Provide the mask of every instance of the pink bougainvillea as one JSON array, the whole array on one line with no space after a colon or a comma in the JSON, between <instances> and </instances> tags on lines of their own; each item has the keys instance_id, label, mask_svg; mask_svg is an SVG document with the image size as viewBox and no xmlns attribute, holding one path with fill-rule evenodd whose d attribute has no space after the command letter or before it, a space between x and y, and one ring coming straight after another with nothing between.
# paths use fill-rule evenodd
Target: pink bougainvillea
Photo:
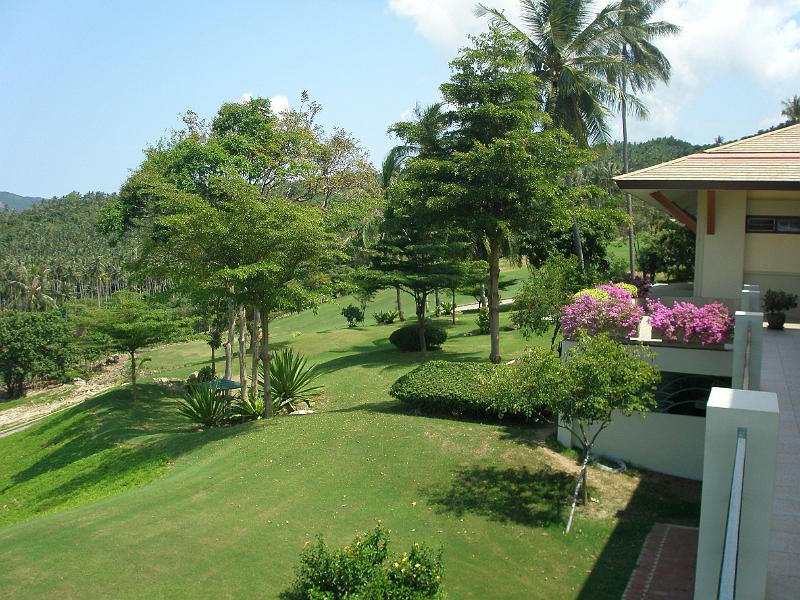
<instances>
[{"instance_id":1,"label":"pink bougainvillea","mask_svg":"<svg viewBox=\"0 0 800 600\"><path fill-rule=\"evenodd\" d=\"M665 340L699 343L703 345L724 343L730 338L733 330L733 317L729 309L721 303L711 303L700 307L688 302L675 302L672 308L667 307L659 301L649 300L648 305L649 320L652 328L660 332Z\"/></svg>"},{"instance_id":2,"label":"pink bougainvillea","mask_svg":"<svg viewBox=\"0 0 800 600\"><path fill-rule=\"evenodd\" d=\"M561 322L565 336L569 339L577 337L579 331L584 331L591 335L603 332L607 332L613 336L630 338L637 333L639 324L644 314L643 309L635 304L632 295L629 291L613 285L601 285L596 288L605 294L579 293L571 304L565 307L562 313Z\"/></svg>"}]
</instances>

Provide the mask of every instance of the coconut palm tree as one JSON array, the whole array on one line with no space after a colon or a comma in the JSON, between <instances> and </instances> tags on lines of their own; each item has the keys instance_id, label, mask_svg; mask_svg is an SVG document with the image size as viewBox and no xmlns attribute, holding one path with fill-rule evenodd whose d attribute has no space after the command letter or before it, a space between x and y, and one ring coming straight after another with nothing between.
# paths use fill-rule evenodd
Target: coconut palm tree
<instances>
[{"instance_id":1,"label":"coconut palm tree","mask_svg":"<svg viewBox=\"0 0 800 600\"><path fill-rule=\"evenodd\" d=\"M627 115L628 109L628 86L634 92L650 90L659 82L668 82L670 75L670 62L654 43L659 38L677 34L681 28L669 22L651 20L655 12L664 4L665 0L618 0L609 13L609 19L613 22L619 38L613 41L609 47L609 54L622 59L622 64L613 65L608 74L608 81L618 86L621 92L616 103L622 117L623 149L623 173L628 173L629 167ZM626 193L626 207L630 219L629 232L629 259L631 276L635 270L635 250L631 193ZM646 117L646 112L641 105L634 105L638 117Z\"/></svg>"},{"instance_id":2,"label":"coconut palm tree","mask_svg":"<svg viewBox=\"0 0 800 600\"><path fill-rule=\"evenodd\" d=\"M795 95L792 97L782 102L784 108L781 113L782 115L786 117L789 123L800 123L800 96Z\"/></svg>"},{"instance_id":3,"label":"coconut palm tree","mask_svg":"<svg viewBox=\"0 0 800 600\"><path fill-rule=\"evenodd\" d=\"M623 62L621 57L608 52L608 48L621 42L615 15L621 8L614 2L594 14L592 0L520 0L521 16L524 28L517 26L501 11L479 4L475 11L477 16L488 15L503 31L520 36L523 41L522 51L531 72L541 80L541 107L552 118L552 124L569 132L580 146L587 146L591 143L605 143L610 139L609 124L610 112L608 106L618 105L624 95L627 106L643 111L644 107L639 100L619 87L608 75L622 68ZM573 219L573 236L576 254L582 270L585 270L581 239L577 221Z\"/></svg>"}]
</instances>

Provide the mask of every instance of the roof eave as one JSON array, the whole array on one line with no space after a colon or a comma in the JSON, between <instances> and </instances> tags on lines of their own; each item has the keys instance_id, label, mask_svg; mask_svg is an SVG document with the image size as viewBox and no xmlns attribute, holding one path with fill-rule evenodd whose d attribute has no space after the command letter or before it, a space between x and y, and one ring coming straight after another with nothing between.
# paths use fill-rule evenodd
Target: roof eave
<instances>
[{"instance_id":1,"label":"roof eave","mask_svg":"<svg viewBox=\"0 0 800 600\"><path fill-rule=\"evenodd\" d=\"M614 181L621 190L674 190L678 189L685 190L765 190L800 191L800 181L741 181L719 180L675 180L653 179L633 179L615 178Z\"/></svg>"}]
</instances>

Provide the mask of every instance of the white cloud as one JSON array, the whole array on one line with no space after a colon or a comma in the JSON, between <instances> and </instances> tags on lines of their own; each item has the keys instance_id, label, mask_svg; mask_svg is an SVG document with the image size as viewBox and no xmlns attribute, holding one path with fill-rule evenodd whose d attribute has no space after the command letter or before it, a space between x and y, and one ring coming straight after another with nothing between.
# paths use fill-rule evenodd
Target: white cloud
<instances>
[{"instance_id":1,"label":"white cloud","mask_svg":"<svg viewBox=\"0 0 800 600\"><path fill-rule=\"evenodd\" d=\"M661 85L643 97L650 110L650 118L637 126L636 139L671 133L677 129L683 112L701 92L706 91L718 80L735 79L742 85L761 88L778 102L800 83L800 0L669 0L656 17L680 25L683 31L677 36L657 42L672 64L672 77L668 86ZM759 120L760 127L780 121L771 117Z\"/></svg>"},{"instance_id":2,"label":"white cloud","mask_svg":"<svg viewBox=\"0 0 800 600\"><path fill-rule=\"evenodd\" d=\"M681 26L682 30L678 36L659 40L658 45L672 62L672 77L669 86L660 85L643 97L650 110L650 119L636 125L633 137L639 139L674 133L684 118L684 110L704 91L721 79L736 79L744 86L757 87L775 99L775 106L784 98L796 92L800 81L800 0L667 0L655 18L669 21ZM467 34L481 32L486 26L486 19L476 19L473 13L475 4L472 0L388 0L388 6L397 15L414 19L418 33L446 50L453 50L463 43ZM518 0L487 0L486 4L506 11L511 19L519 23Z\"/></svg>"},{"instance_id":3,"label":"white cloud","mask_svg":"<svg viewBox=\"0 0 800 600\"><path fill-rule=\"evenodd\" d=\"M465 43L467 34L476 34L486 29L488 18L478 18L473 14L477 1L469 0L389 0L389 8L399 16L412 18L415 22L417 32L444 49L453 50ZM518 15L518 0L488 0L484 3L491 7L506 11L509 16L514 17Z\"/></svg>"},{"instance_id":4,"label":"white cloud","mask_svg":"<svg viewBox=\"0 0 800 600\"><path fill-rule=\"evenodd\" d=\"M240 97L238 100L239 103L244 104L249 102L253 97L253 96L252 92L244 92Z\"/></svg>"},{"instance_id":5,"label":"white cloud","mask_svg":"<svg viewBox=\"0 0 800 600\"><path fill-rule=\"evenodd\" d=\"M279 96L274 96L269 99L272 112L276 114L283 112L289 108L289 102L287 96L277 95Z\"/></svg>"}]
</instances>

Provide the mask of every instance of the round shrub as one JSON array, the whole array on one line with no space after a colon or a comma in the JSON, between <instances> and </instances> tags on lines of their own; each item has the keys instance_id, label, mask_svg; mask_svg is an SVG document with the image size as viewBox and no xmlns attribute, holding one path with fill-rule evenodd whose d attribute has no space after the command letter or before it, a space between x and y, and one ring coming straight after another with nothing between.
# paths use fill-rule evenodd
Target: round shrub
<instances>
[{"instance_id":1,"label":"round shrub","mask_svg":"<svg viewBox=\"0 0 800 600\"><path fill-rule=\"evenodd\" d=\"M420 351L419 334L419 328L418 324L412 324L393 331L388 340L395 346L402 351ZM429 322L425 327L425 337L427 349L438 349L447 340L447 331L440 327Z\"/></svg>"}]
</instances>

